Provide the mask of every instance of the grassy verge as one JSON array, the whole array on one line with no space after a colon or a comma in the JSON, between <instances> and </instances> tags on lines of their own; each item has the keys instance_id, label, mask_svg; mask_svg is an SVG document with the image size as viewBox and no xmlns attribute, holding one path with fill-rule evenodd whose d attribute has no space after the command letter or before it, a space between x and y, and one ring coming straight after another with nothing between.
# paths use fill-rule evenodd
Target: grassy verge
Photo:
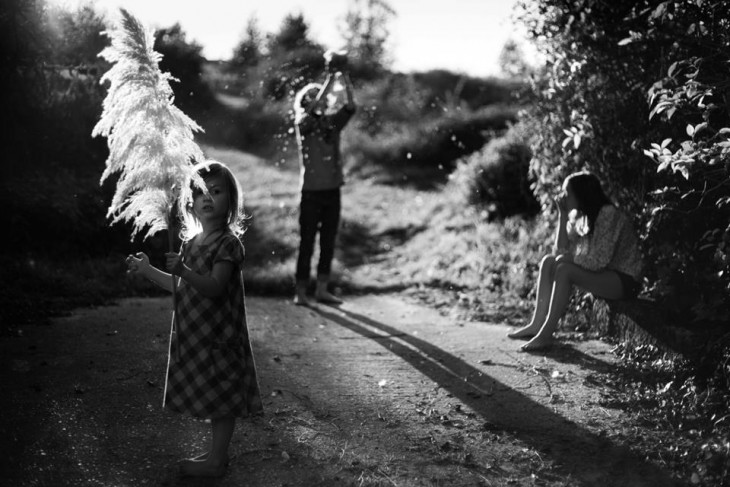
<instances>
[{"instance_id":1,"label":"grassy verge","mask_svg":"<svg viewBox=\"0 0 730 487\"><path fill-rule=\"evenodd\" d=\"M500 222L492 222L463 203L461 194L448 184L434 190L397 187L351 177L343 190L343 208L341 228L333 269L337 286L343 292L405 290L441 306L446 306L465 319L511 319L522 315L530 299L540 256L547 250L551 237L549 226L537 219L527 220L517 217ZM248 291L257 294L291 294L298 241L298 175L295 161L283 165L235 151L207 147L207 155L228 164L237 175L243 187L248 210L251 215L250 226L243 239L247 252L246 281Z\"/></svg>"}]
</instances>

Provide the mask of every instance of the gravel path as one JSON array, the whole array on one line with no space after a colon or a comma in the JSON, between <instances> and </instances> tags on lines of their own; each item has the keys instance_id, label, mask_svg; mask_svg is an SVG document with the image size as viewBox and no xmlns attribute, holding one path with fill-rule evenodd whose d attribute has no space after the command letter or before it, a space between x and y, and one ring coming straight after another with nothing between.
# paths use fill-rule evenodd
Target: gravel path
<instances>
[{"instance_id":1,"label":"gravel path","mask_svg":"<svg viewBox=\"0 0 730 487\"><path fill-rule=\"evenodd\" d=\"M205 449L209 425L161 410L170 298L128 299L109 307L79 310L45 327L26 327L18 336L0 338L3 392L0 405L5 413L0 424L0 467L8 486L190 486L323 486L374 485L419 486L505 485L666 486L674 484L668 474L632 454L625 444L623 432L636 427L624 412L610 408L610 392L602 379L615 362L609 345L599 341L565 342L544 354L519 353L519 343L505 338L508 326L484 323L456 323L401 296L352 296L342 307L297 307L279 298L248 297L249 320L267 414L253 421L239 423L231 446L232 462L226 476L219 480L181 479L174 462Z\"/></svg>"}]
</instances>

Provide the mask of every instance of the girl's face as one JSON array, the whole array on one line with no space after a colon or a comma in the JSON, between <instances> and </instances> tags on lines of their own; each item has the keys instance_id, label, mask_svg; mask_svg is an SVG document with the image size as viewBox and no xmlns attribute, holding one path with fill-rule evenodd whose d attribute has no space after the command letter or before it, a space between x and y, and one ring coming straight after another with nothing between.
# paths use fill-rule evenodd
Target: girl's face
<instances>
[{"instance_id":1,"label":"girl's face","mask_svg":"<svg viewBox=\"0 0 730 487\"><path fill-rule=\"evenodd\" d=\"M562 192L560 198L563 203L568 211L573 210L578 208L578 201L575 195L567 181L563 185Z\"/></svg>"},{"instance_id":2,"label":"girl's face","mask_svg":"<svg viewBox=\"0 0 730 487\"><path fill-rule=\"evenodd\" d=\"M229 208L229 191L227 183L223 175L205 178L205 183L208 190L208 194L201 192L194 192L193 209L193 213L200 222L204 224L223 224L227 221Z\"/></svg>"}]
</instances>

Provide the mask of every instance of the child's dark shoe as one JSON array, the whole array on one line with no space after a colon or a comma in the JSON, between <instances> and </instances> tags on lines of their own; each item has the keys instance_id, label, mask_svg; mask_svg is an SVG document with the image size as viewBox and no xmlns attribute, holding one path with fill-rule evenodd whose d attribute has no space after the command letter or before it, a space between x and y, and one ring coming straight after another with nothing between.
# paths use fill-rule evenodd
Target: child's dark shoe
<instances>
[{"instance_id":1,"label":"child's dark shoe","mask_svg":"<svg viewBox=\"0 0 730 487\"><path fill-rule=\"evenodd\" d=\"M204 460L186 460L181 462L180 469L182 475L194 477L221 477L226 473L227 462L218 462L218 463L210 461L206 459Z\"/></svg>"}]
</instances>

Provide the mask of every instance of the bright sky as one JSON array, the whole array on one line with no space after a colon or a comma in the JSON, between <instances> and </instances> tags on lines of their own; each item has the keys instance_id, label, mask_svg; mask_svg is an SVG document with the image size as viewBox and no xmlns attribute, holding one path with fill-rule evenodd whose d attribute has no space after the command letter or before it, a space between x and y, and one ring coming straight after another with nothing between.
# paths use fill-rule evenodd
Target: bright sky
<instances>
[{"instance_id":1,"label":"bright sky","mask_svg":"<svg viewBox=\"0 0 730 487\"><path fill-rule=\"evenodd\" d=\"M393 69L406 72L442 68L475 76L499 75L497 60L505 41L510 38L522 42L522 38L509 19L516 0L385 0L397 13L391 21L391 52L394 62ZM278 32L285 15L302 13L309 25L311 38L329 48L341 47L343 41L338 28L353 0L209 0L201 1L179 0L91 0L101 10L114 14L120 5L152 27L168 27L178 21L189 38L204 46L203 54L209 59L230 59L234 47L242 38L248 20L255 14L260 30L265 33ZM85 0L47 0L53 3L74 6Z\"/></svg>"}]
</instances>

